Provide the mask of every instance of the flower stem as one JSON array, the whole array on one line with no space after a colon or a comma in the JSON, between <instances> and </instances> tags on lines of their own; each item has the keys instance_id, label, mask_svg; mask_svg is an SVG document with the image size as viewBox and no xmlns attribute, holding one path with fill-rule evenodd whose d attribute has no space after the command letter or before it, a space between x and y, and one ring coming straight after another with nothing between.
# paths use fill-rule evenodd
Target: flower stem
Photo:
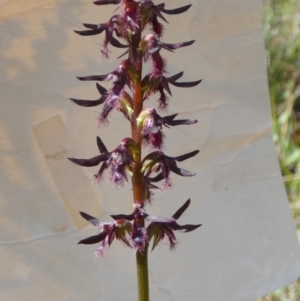
<instances>
[{"instance_id":1,"label":"flower stem","mask_svg":"<svg viewBox=\"0 0 300 301\"><path fill-rule=\"evenodd\" d=\"M138 252L136 253L137 271L138 291L138 301L149 301L149 292L148 271L148 262L147 258L148 254L148 245L143 252Z\"/></svg>"},{"instance_id":2,"label":"flower stem","mask_svg":"<svg viewBox=\"0 0 300 301\"><path fill-rule=\"evenodd\" d=\"M137 74L138 77L135 83L135 86L133 90L133 119L131 123L132 138L134 139L137 145L139 151L139 155L136 159L136 163L133 169L133 174L132 179L134 203L141 206L144 206L143 183L143 176L141 172L142 138L141 132L138 129L136 121L140 113L143 109L142 82L142 69L143 65L142 60L142 54L139 50L139 44L141 40L141 31L136 33L136 38L133 46L135 55L133 59ZM149 301L149 294L148 271L148 243L143 250L138 250L136 253L137 274L138 296L138 301ZM145 223L144 218L138 217L135 220L135 224L137 228L145 228ZM133 1L133 5L135 5Z\"/></svg>"}]
</instances>

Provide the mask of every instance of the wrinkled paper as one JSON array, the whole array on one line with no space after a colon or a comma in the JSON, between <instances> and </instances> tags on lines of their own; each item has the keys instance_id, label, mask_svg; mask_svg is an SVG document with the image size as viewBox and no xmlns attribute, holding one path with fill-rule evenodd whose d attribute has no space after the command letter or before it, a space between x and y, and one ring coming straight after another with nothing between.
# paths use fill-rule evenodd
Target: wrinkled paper
<instances>
[{"instance_id":1,"label":"wrinkled paper","mask_svg":"<svg viewBox=\"0 0 300 301\"><path fill-rule=\"evenodd\" d=\"M80 218L78 211L84 211L105 221L111 221L110 214L130 213L132 209L132 194L130 184L121 189L115 189L105 180L96 186L92 179L98 168L82 168L69 162L66 157L87 158L97 155L96 136L100 136L109 150L113 150L122 138L130 135L129 124L119 112L111 114L109 127L96 128L99 107L82 109L67 98L98 99L98 94L94 82L79 82L75 77L107 73L117 68L122 50L111 48L110 60L102 59L100 51L104 36L82 37L72 31L83 29L82 23L104 23L113 13L115 6L97 7L88 0L0 0L0 75L1 97L0 144L1 157L0 182L1 227L0 238L0 299L4 301L59 301L137 300L134 251L116 241L103 257L95 260L93 256L96 245L89 246L77 245L78 240L97 233L97 229ZM167 16L163 41L171 43L196 39L192 46L180 49L173 53L161 51L168 62L167 69L170 76L184 70L183 81L204 79L200 85L191 89L171 88L173 96L170 100L168 114L179 113L179 118L194 118L199 121L196 125L176 127L166 130L165 151L169 156L175 156L197 149L201 150L199 155L179 165L198 174L193 178L172 177L173 188L166 191L156 191L149 213L160 216L170 216L190 197L192 201L190 207L180 219L180 223L203 223L202 227L191 233L177 235L178 243L176 251L170 252L167 244L161 243L149 257L151 300L212 300L251 301L291 282L300 276L300 252L271 134L272 126L268 93L264 47L262 32L262 0L193 0L187 1L165 0L168 9L194 3L186 13L176 16ZM157 95L144 105L149 106L157 105Z\"/></svg>"}]
</instances>

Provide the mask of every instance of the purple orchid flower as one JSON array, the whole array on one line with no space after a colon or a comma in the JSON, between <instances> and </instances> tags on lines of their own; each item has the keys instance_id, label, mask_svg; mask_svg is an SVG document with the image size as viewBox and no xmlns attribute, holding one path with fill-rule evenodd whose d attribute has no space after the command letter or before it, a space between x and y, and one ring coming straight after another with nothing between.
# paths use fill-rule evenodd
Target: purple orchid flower
<instances>
[{"instance_id":1,"label":"purple orchid flower","mask_svg":"<svg viewBox=\"0 0 300 301\"><path fill-rule=\"evenodd\" d=\"M81 216L92 224L100 229L100 233L96 235L89 237L78 242L78 244L93 244L100 243L100 245L95 252L96 256L100 256L103 257L104 251L106 246L110 246L114 239L120 240L124 242L127 246L131 247L130 241L130 237L132 234L133 229L132 228L132 224L128 221L124 219L116 219L112 222L106 223L108 222L102 222L98 219L83 212L80 212Z\"/></svg>"},{"instance_id":2,"label":"purple orchid flower","mask_svg":"<svg viewBox=\"0 0 300 301\"><path fill-rule=\"evenodd\" d=\"M163 26L162 24L158 22L158 17L167 23L168 23L164 16L163 17L162 12L172 15L182 13L188 10L191 6L192 5L187 5L176 9L170 10L164 9L165 5L164 3L157 5L156 5L151 1L145 1L141 6L141 12L142 20L141 18L142 24L142 28L146 28L145 27L148 23L152 24L152 28L155 33L156 33L158 37L161 37L163 30Z\"/></svg>"},{"instance_id":3,"label":"purple orchid flower","mask_svg":"<svg viewBox=\"0 0 300 301\"><path fill-rule=\"evenodd\" d=\"M130 89L132 84L135 80L135 70L133 65L126 60L120 64L118 68L110 73L103 75L94 75L83 77L78 77L79 80L84 81L106 81L113 80L113 87L107 91L107 90L97 83L97 88L101 96L98 100L86 100L70 98L70 100L77 104L81 106L90 107L97 106L104 103L104 106L100 115L98 119L97 126L107 123L107 118L110 112L115 108L119 111L121 111L128 120L131 121L133 110L133 101L130 95L123 89L126 84Z\"/></svg>"},{"instance_id":4,"label":"purple orchid flower","mask_svg":"<svg viewBox=\"0 0 300 301\"><path fill-rule=\"evenodd\" d=\"M154 93L159 92L160 94L159 103L159 107L164 110L167 106L167 97L164 91L165 90L167 91L170 96L172 96L172 94L169 85L170 84L177 87L188 88L193 87L201 83L202 80L200 80L189 82L177 82L177 80L183 76L183 72L178 73L170 77L164 77L166 76L156 74L156 75L151 72L144 77L142 82L143 90L142 88L143 94L143 98L144 100Z\"/></svg>"},{"instance_id":5,"label":"purple orchid flower","mask_svg":"<svg viewBox=\"0 0 300 301\"><path fill-rule=\"evenodd\" d=\"M194 176L196 174L177 167L176 161L180 162L192 157L199 153L199 149L194 151L180 156L174 157L170 157L166 155L160 151L156 151L149 154L143 159L142 164L142 168L141 172L142 172L144 176L149 177L153 173L157 173L161 171L162 175L160 173L157 175L160 179L163 175L164 180L165 178L165 183L163 189L171 187L171 182L169 176L171 171L178 175L186 177Z\"/></svg>"},{"instance_id":6,"label":"purple orchid flower","mask_svg":"<svg viewBox=\"0 0 300 301\"><path fill-rule=\"evenodd\" d=\"M155 148L161 149L163 145L163 138L162 127L163 125L167 127L171 126L184 125L189 125L197 123L197 120L184 119L182 120L173 120L178 115L175 114L163 117L157 114L155 108L147 108L142 111L137 119L137 123L144 139L147 144Z\"/></svg>"},{"instance_id":7,"label":"purple orchid flower","mask_svg":"<svg viewBox=\"0 0 300 301\"><path fill-rule=\"evenodd\" d=\"M83 159L67 158L72 162L78 165L86 167L91 167L99 165L102 162L99 172L95 176L96 182L99 182L102 176L103 172L109 168L110 174L109 180L114 183L118 187L123 184L124 180L128 181L127 176L127 172L131 174L133 165L135 164L134 158L138 151L135 143L133 139L129 138L123 139L117 148L113 152L108 152L106 148L101 139L97 136L97 143L100 153L101 154L97 156L90 159Z\"/></svg>"},{"instance_id":8,"label":"purple orchid flower","mask_svg":"<svg viewBox=\"0 0 300 301\"><path fill-rule=\"evenodd\" d=\"M174 44L164 43L156 38L154 34L148 34L141 40L140 44L140 48L144 51L143 52L144 61L147 61L150 57L152 58L153 68L152 73L151 71L152 76L154 76L161 77L165 71L165 62L159 53L161 49L165 49L172 52L177 49L179 48L188 46L193 44L194 40L189 41L185 42L175 43Z\"/></svg>"},{"instance_id":9,"label":"purple orchid flower","mask_svg":"<svg viewBox=\"0 0 300 301\"><path fill-rule=\"evenodd\" d=\"M173 250L177 244L175 235L173 231L179 230L185 233L190 232L196 229L201 226L201 224L193 225L189 224L183 225L179 225L176 221L183 213L187 209L190 204L190 199L185 202L183 206L179 208L176 212L172 217L166 218L147 216L146 220L151 222L147 228L149 239L153 238L152 252L158 243L166 237L169 241L170 249Z\"/></svg>"},{"instance_id":10,"label":"purple orchid flower","mask_svg":"<svg viewBox=\"0 0 300 301\"><path fill-rule=\"evenodd\" d=\"M101 51L102 55L106 58L108 58L109 57L107 45L112 40L113 36L113 32L116 31L116 22L120 22L118 14L114 16L112 16L108 22L101 24L86 24L88 23L83 24L88 30L79 31L75 30L74 32L80 35L84 36L88 36L100 34L104 31L105 31L105 36L103 48Z\"/></svg>"}]
</instances>

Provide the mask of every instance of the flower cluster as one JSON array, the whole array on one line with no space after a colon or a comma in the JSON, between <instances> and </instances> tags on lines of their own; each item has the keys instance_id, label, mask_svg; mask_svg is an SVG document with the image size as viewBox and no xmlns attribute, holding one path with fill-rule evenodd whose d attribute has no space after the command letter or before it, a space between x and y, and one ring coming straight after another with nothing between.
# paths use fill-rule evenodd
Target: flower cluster
<instances>
[{"instance_id":1,"label":"flower cluster","mask_svg":"<svg viewBox=\"0 0 300 301\"><path fill-rule=\"evenodd\" d=\"M183 225L178 225L177 220L190 205L190 200L187 200L176 212L172 217L163 218L149 215L143 208L136 206L132 214L127 215L123 214L116 215L112 215L113 221L111 222L102 222L98 219L80 211L82 217L100 229L100 232L96 235L87 238L80 241L78 244L94 244L99 243L100 245L94 253L98 256L103 256L104 251L106 246L110 246L112 242L115 238L124 242L128 246L132 248L137 252L144 251L151 238L153 238L153 243L152 250L166 237L169 243L170 249L174 249L177 241L173 231L179 230L185 233L190 232L201 226L201 224L193 225L189 224ZM135 221L140 218L142 218L151 223L146 227L140 227Z\"/></svg>"},{"instance_id":2,"label":"flower cluster","mask_svg":"<svg viewBox=\"0 0 300 301\"><path fill-rule=\"evenodd\" d=\"M177 164L198 154L199 150L173 157L166 155L164 148L164 127L170 127L182 125L192 125L198 122L194 119L176 119L178 114L160 116L156 108L143 106L151 96L158 94L158 109L168 109L168 99L172 94L170 86L185 88L193 87L200 84L201 80L183 82L178 80L183 76L183 71L171 76L167 76L167 62L161 53L165 50L172 52L178 49L192 45L195 40L173 43L166 43L161 40L164 28L163 22L167 24L166 15L174 15L183 13L189 9L191 5L187 5L174 9L167 9L163 3L156 5L151 0L98 0L93 3L100 6L110 4L124 7L121 13L113 15L107 22L96 24L84 23L85 30L75 30L78 35L87 36L105 34L101 52L104 58L109 58L109 45L125 50L119 58L126 56L116 69L107 74L78 77L79 81L95 81L97 89L100 95L98 99L93 100L70 98L73 103L83 107L103 106L96 125L107 124L109 114L114 110L121 112L130 124L132 137L123 139L115 149L109 152L101 139L97 136L97 143L100 154L89 159L82 159L68 158L75 164L86 167L93 167L101 165L94 178L99 182L107 170L109 179L115 186L120 187L125 182L132 182L134 210L131 214L112 215L113 222L103 222L83 212L80 213L83 218L90 222L100 230L98 234L81 240L79 244L89 244L100 243L96 253L102 256L105 248L110 246L114 239L120 240L138 253L146 252L151 240L153 241L152 250L164 237L168 240L170 249L174 249L176 242L174 231L191 232L202 225L178 225L177 220L190 204L190 199L171 217L166 218L151 216L146 212L145 207L151 200L153 189L165 189L171 187L171 173L185 177L193 176L196 174L179 167ZM142 66L146 63L150 64L150 72L142 77ZM112 86L107 89L103 87L98 83L112 81ZM148 153L143 156L142 151L143 145L148 147Z\"/></svg>"}]
</instances>

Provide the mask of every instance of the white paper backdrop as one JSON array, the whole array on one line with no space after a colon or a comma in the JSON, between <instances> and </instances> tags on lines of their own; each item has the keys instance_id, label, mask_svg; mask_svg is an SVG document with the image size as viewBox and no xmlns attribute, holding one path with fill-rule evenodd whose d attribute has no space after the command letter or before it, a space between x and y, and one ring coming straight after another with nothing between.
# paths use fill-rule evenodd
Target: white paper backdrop
<instances>
[{"instance_id":1,"label":"white paper backdrop","mask_svg":"<svg viewBox=\"0 0 300 301\"><path fill-rule=\"evenodd\" d=\"M82 210L107 221L112 213L129 213L131 209L131 193L129 184L123 189L115 190L104 181L98 186L93 184L92 176L97 170L80 168L68 162L67 157L89 158L97 154L96 135L101 137L109 149L113 149L122 138L129 135L129 126L121 115L116 113L111 116L109 128L95 129L98 108L81 108L70 102L68 97L94 99L98 97L94 83L78 82L75 77L93 74L104 74L116 68L119 51L112 51L110 60L103 61L99 52L104 36L80 37L72 31L82 29L81 23L104 23L116 7L110 6L103 8L94 6L90 0L0 0L0 75L1 97L0 142L0 187L1 222L0 243L0 300L7 301L59 301L132 300L136 299L135 258L131 250L116 242L102 259L94 261L93 256L94 246L76 246L79 240L96 232L79 217L78 211ZM189 234L177 234L179 242L176 252L170 252L164 243L150 255L150 280L152 300L212 300L250 301L296 279L300 274L300 252L271 136L271 123L261 23L262 5L261 0L194 0L188 1L168 0L165 7L173 8L192 3L192 8L184 14L177 16L167 16L170 24L165 26L164 41L173 42L196 39L196 43L173 54L162 52L168 60L169 75L185 70L183 80L188 81L203 78L203 83L192 89L172 89L174 97L170 102L169 113L179 113L180 118L195 118L200 121L195 126L174 128L167 131L166 153L173 156L197 149L202 150L197 157L182 163L183 168L197 172L197 176L190 179L173 177L173 189L156 194L149 213L169 217L189 196L193 203L179 222L202 223L202 228ZM156 103L154 98L148 105Z\"/></svg>"}]
</instances>

